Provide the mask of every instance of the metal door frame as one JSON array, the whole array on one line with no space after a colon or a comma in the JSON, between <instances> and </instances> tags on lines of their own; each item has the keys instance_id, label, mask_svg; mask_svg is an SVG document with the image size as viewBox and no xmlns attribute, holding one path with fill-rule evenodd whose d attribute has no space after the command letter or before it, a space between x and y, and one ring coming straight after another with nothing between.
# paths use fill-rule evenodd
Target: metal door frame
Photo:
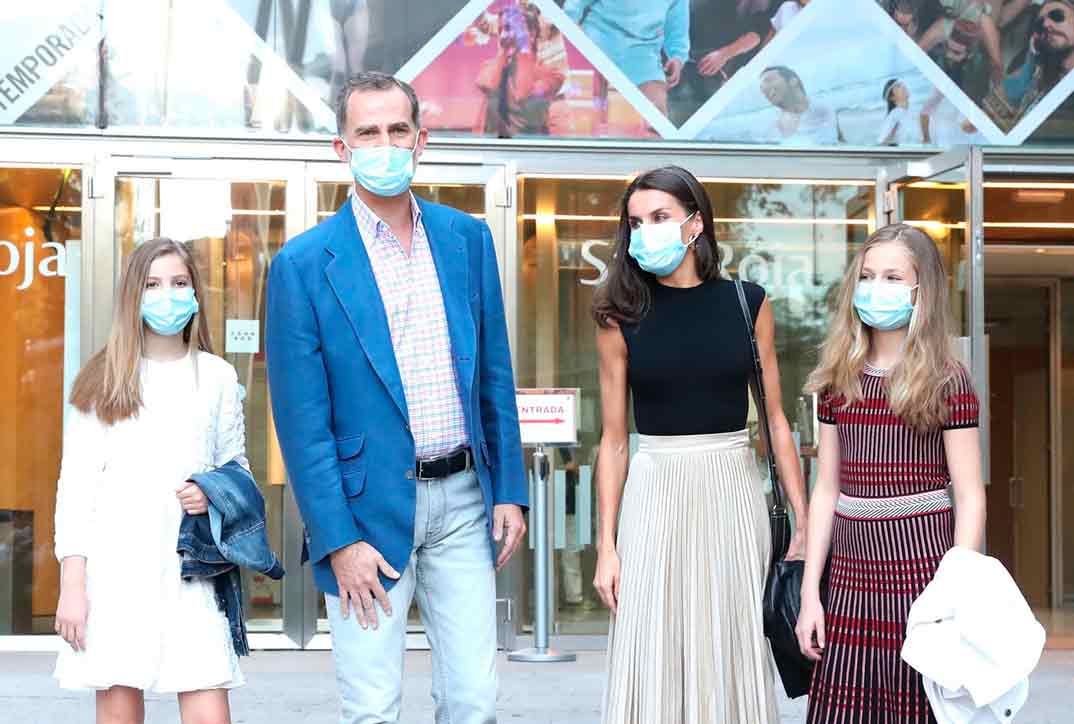
<instances>
[{"instance_id":1,"label":"metal door frame","mask_svg":"<svg viewBox=\"0 0 1074 724\"><path fill-rule=\"evenodd\" d=\"M291 238L302 231L304 191L300 163L268 160L188 158L155 158L139 156L108 156L98 161L94 178L93 202L97 209L94 232L96 253L93 283L99 312L94 315L93 348L99 348L106 343L111 322L115 288L121 268L120 252L115 241L115 192L117 180L126 177L244 182L271 181L285 183L285 238ZM298 510L288 486L283 495L283 549L280 553L285 569L293 573L282 579L281 626L279 632L251 632L248 636L253 649L296 649L302 647L302 580L292 572L300 570L301 526Z\"/></svg>"}]
</instances>

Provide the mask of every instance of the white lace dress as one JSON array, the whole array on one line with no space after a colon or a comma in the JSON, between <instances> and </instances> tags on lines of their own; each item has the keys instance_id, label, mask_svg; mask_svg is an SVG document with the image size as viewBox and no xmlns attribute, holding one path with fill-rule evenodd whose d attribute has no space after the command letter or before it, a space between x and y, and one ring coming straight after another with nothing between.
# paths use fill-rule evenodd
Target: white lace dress
<instances>
[{"instance_id":1,"label":"white lace dress","mask_svg":"<svg viewBox=\"0 0 1074 724\"><path fill-rule=\"evenodd\" d=\"M143 409L137 417L106 428L96 417L71 410L66 425L63 457L56 504L56 558L77 555L86 556L89 609L85 652L76 653L64 644L56 662L55 675L63 689L105 689L117 685L164 693L235 687L243 683L225 615L218 607L212 584L201 580L182 581L176 547L183 510L174 493L191 476L238 458L245 462L245 438L241 390L234 370L226 361L204 352L173 362L144 361L142 369Z\"/></svg>"}]
</instances>

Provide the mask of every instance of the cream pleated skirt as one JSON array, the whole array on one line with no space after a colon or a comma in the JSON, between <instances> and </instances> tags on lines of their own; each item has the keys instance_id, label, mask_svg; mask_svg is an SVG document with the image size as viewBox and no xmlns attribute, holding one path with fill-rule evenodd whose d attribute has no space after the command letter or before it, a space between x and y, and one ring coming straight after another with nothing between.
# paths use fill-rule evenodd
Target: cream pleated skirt
<instances>
[{"instance_id":1,"label":"cream pleated skirt","mask_svg":"<svg viewBox=\"0 0 1074 724\"><path fill-rule=\"evenodd\" d=\"M603 724L777 724L770 650L763 634L761 603L771 544L766 504L755 458L746 431L698 436L641 436L639 450L631 462L622 502L617 547L622 565L617 615L611 618Z\"/></svg>"}]
</instances>

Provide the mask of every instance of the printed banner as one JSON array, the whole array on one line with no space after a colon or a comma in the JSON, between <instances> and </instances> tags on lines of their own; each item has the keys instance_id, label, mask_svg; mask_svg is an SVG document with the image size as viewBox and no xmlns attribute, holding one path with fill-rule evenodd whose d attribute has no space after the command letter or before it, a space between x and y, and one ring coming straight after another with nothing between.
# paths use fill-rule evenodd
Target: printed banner
<instances>
[{"instance_id":1,"label":"printed banner","mask_svg":"<svg viewBox=\"0 0 1074 724\"><path fill-rule=\"evenodd\" d=\"M808 146L949 146L957 144L1074 144L1074 0L308 0L203 0L194 4L163 0L56 0L6 3L0 14L5 42L0 45L0 124L96 125L102 128L180 127L243 135L265 133L334 134L334 105L346 77L374 68L413 82L422 100L424 122L436 132L494 137L642 138Z\"/></svg>"},{"instance_id":2,"label":"printed banner","mask_svg":"<svg viewBox=\"0 0 1074 724\"><path fill-rule=\"evenodd\" d=\"M519 0L496 0L485 7L412 82L423 103L423 124L435 130L503 137L530 136L648 137L656 135L649 123L601 72L563 35L555 21L555 13L542 13L540 5Z\"/></svg>"},{"instance_id":3,"label":"printed banner","mask_svg":"<svg viewBox=\"0 0 1074 724\"><path fill-rule=\"evenodd\" d=\"M740 90L727 100L726 105L696 136L702 140L806 147L844 145L951 146L961 144L1003 143L1003 133L903 34L884 20L883 13L870 3L840 3L818 0L804 16L793 40L778 47L774 46L737 80ZM838 47L839 64L816 63L816 59L830 53L832 47Z\"/></svg>"},{"instance_id":4,"label":"printed banner","mask_svg":"<svg viewBox=\"0 0 1074 724\"><path fill-rule=\"evenodd\" d=\"M50 2L26 3L7 2L0 9L0 25L4 39L0 46L0 125L15 124L62 79L76 67L95 68L95 51L100 38L100 26L94 3L81 0L54 0ZM55 100L60 105L72 102L73 98L61 97ZM46 108L40 115L47 115Z\"/></svg>"}]
</instances>

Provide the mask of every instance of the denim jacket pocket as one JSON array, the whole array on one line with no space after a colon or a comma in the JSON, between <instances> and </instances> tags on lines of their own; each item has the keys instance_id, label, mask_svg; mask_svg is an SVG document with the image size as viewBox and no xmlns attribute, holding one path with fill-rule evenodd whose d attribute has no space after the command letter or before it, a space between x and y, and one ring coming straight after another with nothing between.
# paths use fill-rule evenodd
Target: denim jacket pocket
<instances>
[{"instance_id":1,"label":"denim jacket pocket","mask_svg":"<svg viewBox=\"0 0 1074 724\"><path fill-rule=\"evenodd\" d=\"M349 498L361 494L364 488L366 475L366 461L362 453L366 436L360 432L359 434L336 440L339 464L344 492Z\"/></svg>"}]
</instances>

